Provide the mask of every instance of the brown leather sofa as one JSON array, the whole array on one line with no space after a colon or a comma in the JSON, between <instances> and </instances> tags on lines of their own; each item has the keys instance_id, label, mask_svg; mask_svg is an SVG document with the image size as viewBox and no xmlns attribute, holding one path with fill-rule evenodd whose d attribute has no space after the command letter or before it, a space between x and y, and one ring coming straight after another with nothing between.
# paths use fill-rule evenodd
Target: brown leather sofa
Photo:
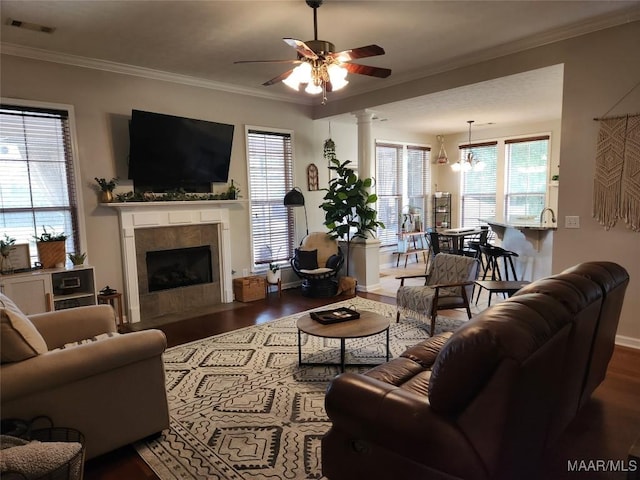
<instances>
[{"instance_id":1,"label":"brown leather sofa","mask_svg":"<svg viewBox=\"0 0 640 480\"><path fill-rule=\"evenodd\" d=\"M324 404L333 426L322 441L322 473L331 480L359 478L376 479L510 479L537 478L536 468L544 455L604 377L611 354L620 312L629 277L624 268L609 262L587 262L560 274L531 283L509 299L485 310L454 332L432 337L407 350L400 356L363 374L345 373L334 378L327 391Z\"/></svg>"},{"instance_id":2,"label":"brown leather sofa","mask_svg":"<svg viewBox=\"0 0 640 480\"><path fill-rule=\"evenodd\" d=\"M123 334L116 334L114 311L107 305L74 308L25 317L10 299L0 293L1 340L0 393L0 412L2 419L19 419L28 420L41 415L49 416L56 427L67 427L79 430L85 435L87 459L160 432L169 426L169 418L162 356L167 344L163 331L152 330Z\"/></svg>"}]
</instances>

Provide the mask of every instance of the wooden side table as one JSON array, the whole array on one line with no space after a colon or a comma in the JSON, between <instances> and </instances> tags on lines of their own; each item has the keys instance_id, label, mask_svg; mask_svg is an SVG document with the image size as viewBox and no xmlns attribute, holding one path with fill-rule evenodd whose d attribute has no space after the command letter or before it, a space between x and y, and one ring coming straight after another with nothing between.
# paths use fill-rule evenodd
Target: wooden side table
<instances>
[{"instance_id":1,"label":"wooden side table","mask_svg":"<svg viewBox=\"0 0 640 480\"><path fill-rule=\"evenodd\" d=\"M118 329L124 325L123 309L122 304L122 293L116 292L116 293L105 295L107 294L98 294L97 296L98 304L108 304L112 306L117 313L116 318L116 325Z\"/></svg>"}]
</instances>

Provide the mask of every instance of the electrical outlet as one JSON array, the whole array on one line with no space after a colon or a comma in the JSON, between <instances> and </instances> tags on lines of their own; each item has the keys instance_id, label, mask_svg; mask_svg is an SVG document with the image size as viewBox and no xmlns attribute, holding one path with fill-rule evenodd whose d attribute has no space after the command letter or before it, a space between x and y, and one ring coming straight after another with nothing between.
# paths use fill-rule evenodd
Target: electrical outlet
<instances>
[{"instance_id":1,"label":"electrical outlet","mask_svg":"<svg viewBox=\"0 0 640 480\"><path fill-rule=\"evenodd\" d=\"M242 272L243 276L244 277L248 276L249 272L247 268L243 268Z\"/></svg>"},{"instance_id":2,"label":"electrical outlet","mask_svg":"<svg viewBox=\"0 0 640 480\"><path fill-rule=\"evenodd\" d=\"M580 228L580 217L578 216L565 216L565 228L573 228L575 229Z\"/></svg>"}]
</instances>

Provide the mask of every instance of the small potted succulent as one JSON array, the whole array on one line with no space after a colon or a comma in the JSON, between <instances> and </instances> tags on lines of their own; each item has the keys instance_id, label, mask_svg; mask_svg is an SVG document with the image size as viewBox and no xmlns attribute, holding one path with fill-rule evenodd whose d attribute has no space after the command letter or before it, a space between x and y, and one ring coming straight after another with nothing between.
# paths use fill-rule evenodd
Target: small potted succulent
<instances>
[{"instance_id":1,"label":"small potted succulent","mask_svg":"<svg viewBox=\"0 0 640 480\"><path fill-rule=\"evenodd\" d=\"M43 226L43 233L35 237L39 258L43 268L48 268L63 267L66 259L66 249L65 244L68 236L63 233L57 233L50 227L51 231L49 231Z\"/></svg>"},{"instance_id":2,"label":"small potted succulent","mask_svg":"<svg viewBox=\"0 0 640 480\"><path fill-rule=\"evenodd\" d=\"M86 253L82 252L83 253L69 253L68 256L69 260L72 262L73 266L79 266L83 265L86 258Z\"/></svg>"},{"instance_id":3,"label":"small potted succulent","mask_svg":"<svg viewBox=\"0 0 640 480\"><path fill-rule=\"evenodd\" d=\"M117 185L119 179L115 177L108 181L104 178L93 177L98 185L99 189L101 193L100 200L103 203L109 203L113 201L113 191Z\"/></svg>"}]
</instances>

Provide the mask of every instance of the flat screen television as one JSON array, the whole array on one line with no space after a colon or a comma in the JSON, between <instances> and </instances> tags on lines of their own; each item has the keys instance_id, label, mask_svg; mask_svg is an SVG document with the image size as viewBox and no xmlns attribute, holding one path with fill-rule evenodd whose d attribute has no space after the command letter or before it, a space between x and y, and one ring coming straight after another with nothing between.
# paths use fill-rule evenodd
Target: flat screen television
<instances>
[{"instance_id":1,"label":"flat screen television","mask_svg":"<svg viewBox=\"0 0 640 480\"><path fill-rule=\"evenodd\" d=\"M173 189L182 188L188 191L207 192L211 190L210 184L214 182L228 182L229 169L234 129L234 125L225 124L137 110L133 110L130 126L129 177L134 181L135 190L160 192Z\"/></svg>"}]
</instances>

